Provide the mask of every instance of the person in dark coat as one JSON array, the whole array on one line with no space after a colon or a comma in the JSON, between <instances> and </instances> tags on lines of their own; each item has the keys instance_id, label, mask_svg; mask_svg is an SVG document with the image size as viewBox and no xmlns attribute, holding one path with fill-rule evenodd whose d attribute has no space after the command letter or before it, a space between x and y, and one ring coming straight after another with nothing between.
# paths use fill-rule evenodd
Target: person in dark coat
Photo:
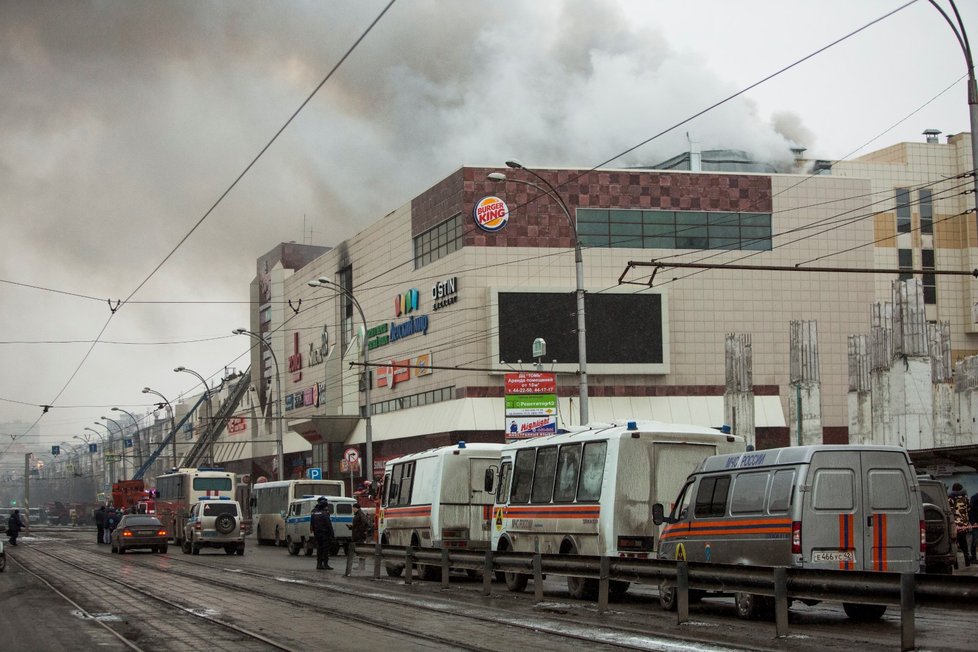
<instances>
[{"instance_id":1,"label":"person in dark coat","mask_svg":"<svg viewBox=\"0 0 978 652\"><path fill-rule=\"evenodd\" d=\"M948 495L949 505L952 511L954 522L957 532L957 541L959 549L964 557L965 566L970 566L973 561L967 542L967 537L971 527L969 516L969 501L967 493L965 492L961 483L954 483L951 490Z\"/></svg>"},{"instance_id":2,"label":"person in dark coat","mask_svg":"<svg viewBox=\"0 0 978 652\"><path fill-rule=\"evenodd\" d=\"M10 544L17 547L17 539L23 526L19 510L15 509L8 518L7 527L7 533Z\"/></svg>"},{"instance_id":3,"label":"person in dark coat","mask_svg":"<svg viewBox=\"0 0 978 652\"><path fill-rule=\"evenodd\" d=\"M118 524L121 519L121 515L117 512L115 508L110 508L107 513L105 522L104 543L109 544L111 543L111 534Z\"/></svg>"},{"instance_id":4,"label":"person in dark coat","mask_svg":"<svg viewBox=\"0 0 978 652\"><path fill-rule=\"evenodd\" d=\"M354 513L351 528L351 536L353 543L364 543L367 539L370 528L370 523L368 518L359 505L354 505Z\"/></svg>"},{"instance_id":5,"label":"person in dark coat","mask_svg":"<svg viewBox=\"0 0 978 652\"><path fill-rule=\"evenodd\" d=\"M329 513L328 500L324 497L320 497L311 514L311 529L316 541L317 549L317 569L333 570L329 563L329 548L334 537L334 533Z\"/></svg>"},{"instance_id":6,"label":"person in dark coat","mask_svg":"<svg viewBox=\"0 0 978 652\"><path fill-rule=\"evenodd\" d=\"M106 517L106 509L104 505L101 505L94 513L94 519L97 529L97 543L100 544L104 543L104 536Z\"/></svg>"}]
</instances>

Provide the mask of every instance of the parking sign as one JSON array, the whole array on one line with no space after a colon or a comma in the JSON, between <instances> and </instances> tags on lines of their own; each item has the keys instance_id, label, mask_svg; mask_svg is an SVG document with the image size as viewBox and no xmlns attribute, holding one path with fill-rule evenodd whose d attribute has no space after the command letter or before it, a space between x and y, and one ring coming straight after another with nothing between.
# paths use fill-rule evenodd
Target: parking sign
<instances>
[{"instance_id":1,"label":"parking sign","mask_svg":"<svg viewBox=\"0 0 978 652\"><path fill-rule=\"evenodd\" d=\"M322 469L317 467L315 468L311 468L307 469L307 475L309 479L316 480L322 480Z\"/></svg>"}]
</instances>

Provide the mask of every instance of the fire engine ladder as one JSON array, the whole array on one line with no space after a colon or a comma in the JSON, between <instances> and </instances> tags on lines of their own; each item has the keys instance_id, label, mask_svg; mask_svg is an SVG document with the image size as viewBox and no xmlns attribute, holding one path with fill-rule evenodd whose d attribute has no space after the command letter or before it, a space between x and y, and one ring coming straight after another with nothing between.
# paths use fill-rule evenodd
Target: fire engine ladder
<instances>
[{"instance_id":1,"label":"fire engine ladder","mask_svg":"<svg viewBox=\"0 0 978 652\"><path fill-rule=\"evenodd\" d=\"M206 398L207 394L203 393L200 398L194 405L176 424L174 428L151 455L146 459L133 476L132 479L137 480L143 479L144 475L170 443L176 435L176 434L193 415Z\"/></svg>"},{"instance_id":2,"label":"fire engine ladder","mask_svg":"<svg viewBox=\"0 0 978 652\"><path fill-rule=\"evenodd\" d=\"M212 444L217 441L226 428L228 421L233 415L250 387L251 381L250 372L242 374L226 400L221 404L206 428L185 456L182 462L182 466L191 468L199 466L202 461L207 462L213 462L205 458L211 450Z\"/></svg>"}]
</instances>

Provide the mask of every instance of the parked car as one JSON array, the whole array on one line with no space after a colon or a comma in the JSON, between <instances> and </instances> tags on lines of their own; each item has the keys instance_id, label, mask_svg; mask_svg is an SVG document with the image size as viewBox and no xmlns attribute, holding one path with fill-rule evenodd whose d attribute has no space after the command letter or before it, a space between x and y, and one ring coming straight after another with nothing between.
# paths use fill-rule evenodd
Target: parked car
<instances>
[{"instance_id":1,"label":"parked car","mask_svg":"<svg viewBox=\"0 0 978 652\"><path fill-rule=\"evenodd\" d=\"M123 516L110 536L111 552L123 554L128 550L139 548L149 549L162 554L166 554L169 534L159 519L153 516L136 514Z\"/></svg>"},{"instance_id":2,"label":"parked car","mask_svg":"<svg viewBox=\"0 0 978 652\"><path fill-rule=\"evenodd\" d=\"M951 574L956 564L956 553L953 520L953 515L947 499L947 490L943 482L928 476L918 476L924 513L926 545L925 554L925 572L930 573Z\"/></svg>"}]
</instances>

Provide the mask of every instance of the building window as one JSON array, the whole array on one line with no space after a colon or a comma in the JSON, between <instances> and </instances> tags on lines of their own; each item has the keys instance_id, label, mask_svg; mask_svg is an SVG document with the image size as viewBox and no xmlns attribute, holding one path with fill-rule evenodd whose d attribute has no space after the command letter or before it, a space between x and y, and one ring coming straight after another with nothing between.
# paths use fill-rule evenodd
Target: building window
<instances>
[{"instance_id":1,"label":"building window","mask_svg":"<svg viewBox=\"0 0 978 652\"><path fill-rule=\"evenodd\" d=\"M381 414L451 400L453 400L455 392L455 386L451 386L417 394L397 398L378 402L371 404L372 414Z\"/></svg>"},{"instance_id":2,"label":"building window","mask_svg":"<svg viewBox=\"0 0 978 652\"><path fill-rule=\"evenodd\" d=\"M897 221L897 233L909 233L911 229L910 191L905 188L896 188L895 193Z\"/></svg>"},{"instance_id":3,"label":"building window","mask_svg":"<svg viewBox=\"0 0 978 652\"><path fill-rule=\"evenodd\" d=\"M456 251L461 248L464 229L462 214L460 213L414 238L414 267L418 269L447 255Z\"/></svg>"},{"instance_id":4,"label":"building window","mask_svg":"<svg viewBox=\"0 0 978 652\"><path fill-rule=\"evenodd\" d=\"M932 194L931 190L921 189L919 192L920 228L920 234L933 234L933 213Z\"/></svg>"},{"instance_id":5,"label":"building window","mask_svg":"<svg viewBox=\"0 0 978 652\"><path fill-rule=\"evenodd\" d=\"M912 278L913 260L913 253L911 249L898 249L898 266L901 271L899 275L900 281Z\"/></svg>"},{"instance_id":6,"label":"building window","mask_svg":"<svg viewBox=\"0 0 978 652\"><path fill-rule=\"evenodd\" d=\"M753 250L767 251L772 249L771 215L767 213L747 213L606 209L586 209L578 208L576 212L578 237L582 246L609 248Z\"/></svg>"},{"instance_id":7,"label":"building window","mask_svg":"<svg viewBox=\"0 0 978 652\"><path fill-rule=\"evenodd\" d=\"M352 340L353 334L353 326L354 306L351 296L353 292L352 270L352 266L348 266L339 271L338 275L339 279L338 284L344 291L340 292L339 297L341 309L341 324L342 322L341 334L342 342L341 347L344 351Z\"/></svg>"},{"instance_id":8,"label":"building window","mask_svg":"<svg viewBox=\"0 0 978 652\"><path fill-rule=\"evenodd\" d=\"M936 274L927 271L936 269L935 264L935 254L934 250L926 249L921 251L922 257L922 268L924 271L922 277L924 304L933 305L937 304L936 295Z\"/></svg>"}]
</instances>

